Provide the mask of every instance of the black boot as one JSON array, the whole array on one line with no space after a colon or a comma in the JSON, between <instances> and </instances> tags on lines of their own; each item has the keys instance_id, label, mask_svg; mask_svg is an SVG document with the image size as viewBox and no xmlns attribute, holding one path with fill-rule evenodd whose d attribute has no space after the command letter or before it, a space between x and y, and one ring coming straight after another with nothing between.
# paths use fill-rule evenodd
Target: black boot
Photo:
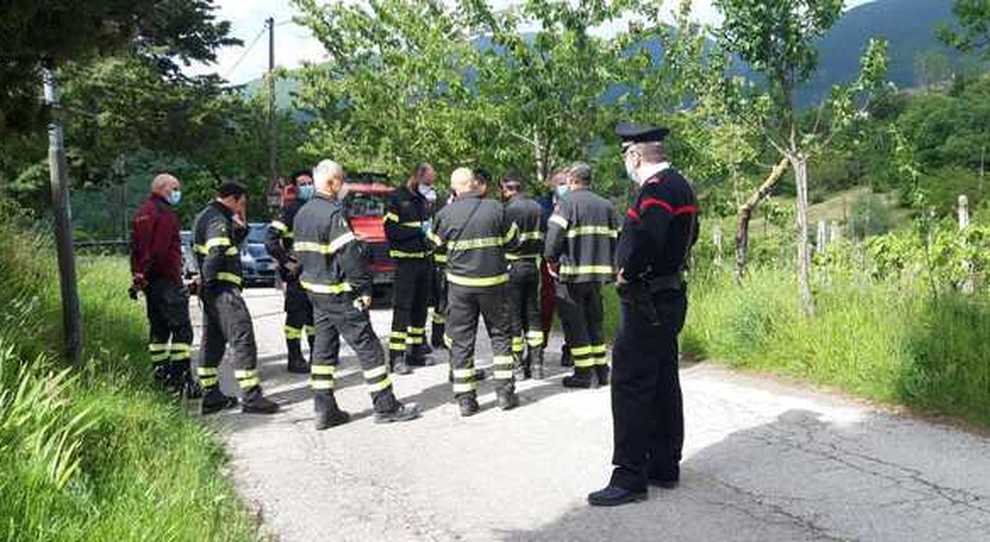
<instances>
[{"instance_id":1,"label":"black boot","mask_svg":"<svg viewBox=\"0 0 990 542\"><path fill-rule=\"evenodd\" d=\"M514 354L515 363L514 370L516 380L521 381L529 379L531 375L531 371L529 363L529 358L524 356L521 354Z\"/></svg>"},{"instance_id":2,"label":"black boot","mask_svg":"<svg viewBox=\"0 0 990 542\"><path fill-rule=\"evenodd\" d=\"M506 389L497 391L497 400L499 408L504 411L513 409L519 405L519 399L513 389Z\"/></svg>"},{"instance_id":3,"label":"black boot","mask_svg":"<svg viewBox=\"0 0 990 542\"><path fill-rule=\"evenodd\" d=\"M573 367L573 362L571 357L571 353L569 348L566 344L562 347L561 358L561 367Z\"/></svg>"},{"instance_id":4,"label":"black boot","mask_svg":"<svg viewBox=\"0 0 990 542\"><path fill-rule=\"evenodd\" d=\"M387 390L373 400L375 407L375 424L382 424L409 421L418 418L421 413L419 406L414 403L404 405L395 398L391 390Z\"/></svg>"},{"instance_id":5,"label":"black boot","mask_svg":"<svg viewBox=\"0 0 990 542\"><path fill-rule=\"evenodd\" d=\"M299 339L286 339L288 358L287 368L288 372L295 374L308 374L310 369L309 364L303 355Z\"/></svg>"},{"instance_id":6,"label":"black boot","mask_svg":"<svg viewBox=\"0 0 990 542\"><path fill-rule=\"evenodd\" d=\"M406 364L410 367L423 367L428 365L428 355L432 352L427 345L415 345L407 350L406 356Z\"/></svg>"},{"instance_id":7,"label":"black boot","mask_svg":"<svg viewBox=\"0 0 990 542\"><path fill-rule=\"evenodd\" d=\"M254 386L245 392L242 407L242 412L248 414L273 414L279 410L279 405L263 396L260 386Z\"/></svg>"},{"instance_id":8,"label":"black boot","mask_svg":"<svg viewBox=\"0 0 990 542\"><path fill-rule=\"evenodd\" d=\"M599 386L609 386L609 378L610 370L608 365L597 365L595 368L595 372L598 382Z\"/></svg>"},{"instance_id":9,"label":"black boot","mask_svg":"<svg viewBox=\"0 0 990 542\"><path fill-rule=\"evenodd\" d=\"M457 400L459 407L461 417L469 417L475 415L480 411L480 407L475 396L473 395L465 395L458 398Z\"/></svg>"},{"instance_id":10,"label":"black boot","mask_svg":"<svg viewBox=\"0 0 990 542\"><path fill-rule=\"evenodd\" d=\"M544 372L543 348L531 348L528 354L528 360L532 378L539 380L541 380L545 377Z\"/></svg>"},{"instance_id":11,"label":"black boot","mask_svg":"<svg viewBox=\"0 0 990 542\"><path fill-rule=\"evenodd\" d=\"M562 382L564 387L586 389L592 387L592 373L591 368L575 368L573 375L565 377Z\"/></svg>"},{"instance_id":12,"label":"black boot","mask_svg":"<svg viewBox=\"0 0 990 542\"><path fill-rule=\"evenodd\" d=\"M237 398L224 395L220 390L218 386L213 386L206 389L202 400L200 410L202 415L208 415L237 406L238 402Z\"/></svg>"},{"instance_id":13,"label":"black boot","mask_svg":"<svg viewBox=\"0 0 990 542\"><path fill-rule=\"evenodd\" d=\"M335 397L332 392L319 391L314 395L314 410L316 414L315 423L316 430L324 430L336 426L344 424L350 421L350 414L340 409L336 402Z\"/></svg>"},{"instance_id":14,"label":"black boot","mask_svg":"<svg viewBox=\"0 0 990 542\"><path fill-rule=\"evenodd\" d=\"M412 374L412 370L406 362L404 353L397 354L393 354L391 362L392 372L399 375L407 375Z\"/></svg>"},{"instance_id":15,"label":"black boot","mask_svg":"<svg viewBox=\"0 0 990 542\"><path fill-rule=\"evenodd\" d=\"M445 329L445 324L439 324L435 323L432 325L431 340L432 347L437 350L446 348L444 337Z\"/></svg>"},{"instance_id":16,"label":"black boot","mask_svg":"<svg viewBox=\"0 0 990 542\"><path fill-rule=\"evenodd\" d=\"M202 397L203 393L202 389L194 377L193 377L189 361L177 362L177 366L180 394L189 399L197 399Z\"/></svg>"}]
</instances>

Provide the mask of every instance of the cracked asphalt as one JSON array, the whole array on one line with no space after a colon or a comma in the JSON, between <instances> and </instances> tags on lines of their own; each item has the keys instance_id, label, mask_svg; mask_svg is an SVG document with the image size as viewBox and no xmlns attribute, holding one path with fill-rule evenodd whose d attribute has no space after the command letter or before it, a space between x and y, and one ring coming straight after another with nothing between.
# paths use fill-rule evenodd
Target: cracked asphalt
<instances>
[{"instance_id":1,"label":"cracked asphalt","mask_svg":"<svg viewBox=\"0 0 990 542\"><path fill-rule=\"evenodd\" d=\"M483 413L469 419L459 419L446 378L446 353L434 354L438 364L394 380L398 397L419 403L426 411L419 421L383 426L373 424L369 402L353 352L345 348L337 395L342 406L356 417L351 423L322 432L313 430L312 404L305 377L286 374L280 292L258 288L245 293L255 319L265 390L284 406L282 412L269 418L224 412L211 422L225 441L231 458L230 473L245 500L258 512L265 534L282 541L362 540L415 541L605 541L630 540L731 541L857 540L900 541L990 541L990 438L880 411L848 400L702 364L681 367L687 429L681 486L675 490L652 489L649 501L613 509L592 509L585 504L585 494L602 486L610 473L611 423L608 389L571 391L561 388L557 354L548 355L552 378L518 385L524 405L510 413L497 410L490 383L479 390ZM376 309L372 319L380 337L386 337L391 312ZM479 340L479 365L492 362L483 332ZM230 367L224 363L226 389L233 390ZM560 352L557 337L548 352Z\"/></svg>"}]
</instances>

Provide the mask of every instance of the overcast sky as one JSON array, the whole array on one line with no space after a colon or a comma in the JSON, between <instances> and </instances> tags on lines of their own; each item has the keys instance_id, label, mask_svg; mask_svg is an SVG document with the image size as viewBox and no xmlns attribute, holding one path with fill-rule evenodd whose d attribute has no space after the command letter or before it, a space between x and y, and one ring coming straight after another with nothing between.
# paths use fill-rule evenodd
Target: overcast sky
<instances>
[{"instance_id":1,"label":"overcast sky","mask_svg":"<svg viewBox=\"0 0 990 542\"><path fill-rule=\"evenodd\" d=\"M215 65L195 65L188 70L192 74L217 73L234 83L240 84L260 77L267 68L267 35L262 35L252 49L247 49L263 31L265 19L272 15L276 21L276 64L283 67L295 68L305 61L321 61L324 57L324 49L308 30L291 22L292 17L297 13L289 0L215 0L215 4L219 6L218 17L232 22L232 34L244 42L244 47L225 48L219 52L218 61ZM710 0L694 0L696 18L705 23L718 23L718 15ZM513 0L492 0L492 4L497 7L513 4ZM871 0L847 0L847 7L853 7ZM673 9L678 3L672 0L668 4Z\"/></svg>"}]
</instances>

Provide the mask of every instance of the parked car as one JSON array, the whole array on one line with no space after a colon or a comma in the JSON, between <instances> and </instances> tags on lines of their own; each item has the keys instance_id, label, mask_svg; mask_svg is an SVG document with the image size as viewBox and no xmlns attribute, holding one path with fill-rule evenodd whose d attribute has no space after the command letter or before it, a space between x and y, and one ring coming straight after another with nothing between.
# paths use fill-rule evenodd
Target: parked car
<instances>
[{"instance_id":1,"label":"parked car","mask_svg":"<svg viewBox=\"0 0 990 542\"><path fill-rule=\"evenodd\" d=\"M387 176L374 173L357 173L350 175L346 184L347 195L344 201L345 213L356 236L368 245L371 253L371 269L373 273L373 282L376 296L385 295L393 283L396 263L389 255L389 247L384 228L384 217L388 199L395 189L386 184Z\"/></svg>"},{"instance_id":2,"label":"parked car","mask_svg":"<svg viewBox=\"0 0 990 542\"><path fill-rule=\"evenodd\" d=\"M241 258L243 277L246 285L274 286L276 278L276 263L267 250L265 243L269 223L249 223L249 229L247 237L241 246Z\"/></svg>"}]
</instances>

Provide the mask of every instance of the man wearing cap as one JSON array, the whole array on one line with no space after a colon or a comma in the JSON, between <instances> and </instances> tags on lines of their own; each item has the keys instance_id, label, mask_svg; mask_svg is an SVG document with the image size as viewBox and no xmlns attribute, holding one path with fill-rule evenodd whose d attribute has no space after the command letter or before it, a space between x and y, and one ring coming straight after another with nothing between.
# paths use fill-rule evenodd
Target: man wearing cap
<instances>
[{"instance_id":1,"label":"man wearing cap","mask_svg":"<svg viewBox=\"0 0 990 542\"><path fill-rule=\"evenodd\" d=\"M698 204L692 187L671 165L667 159L662 142L669 130L621 123L616 129L623 142L623 156L628 176L640 187L636 202L627 212L617 250L617 280L621 302L621 323L613 351L612 403L614 436L613 474L607 487L588 496L589 504L596 506L613 506L646 499L648 484L672 490L678 483L683 437L682 399L678 375L678 334L683 327L687 308L686 287L683 276L698 230Z\"/></svg>"},{"instance_id":2,"label":"man wearing cap","mask_svg":"<svg viewBox=\"0 0 990 542\"><path fill-rule=\"evenodd\" d=\"M601 286L614 280L615 274L613 264L618 227L618 218L611 202L589 190L593 170L588 164L577 162L568 171L569 192L560 201L549 221L544 255L557 276L556 294L558 310L574 367L573 375L563 378L563 386L574 388L591 388L594 376L600 385L608 385L609 373L603 327L603 310Z\"/></svg>"},{"instance_id":3,"label":"man wearing cap","mask_svg":"<svg viewBox=\"0 0 990 542\"><path fill-rule=\"evenodd\" d=\"M545 229L541 222L541 205L523 194L521 178L515 174L507 174L501 184L503 198L506 202L505 207L506 220L519 230L519 242L510 250L506 251L510 280L509 285L512 325L512 347L522 379L533 377L543 379L543 347L544 339L539 305L540 271L539 267L544 245Z\"/></svg>"}]
</instances>

